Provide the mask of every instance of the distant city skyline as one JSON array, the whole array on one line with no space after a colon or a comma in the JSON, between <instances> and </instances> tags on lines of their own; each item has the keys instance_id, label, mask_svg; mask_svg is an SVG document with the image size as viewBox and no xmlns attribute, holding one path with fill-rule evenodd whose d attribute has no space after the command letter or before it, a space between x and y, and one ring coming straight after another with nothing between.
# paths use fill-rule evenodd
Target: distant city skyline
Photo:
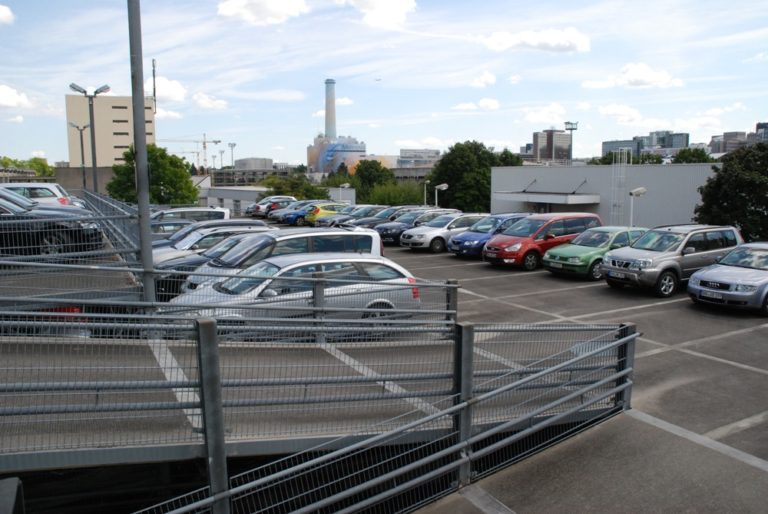
<instances>
[{"instance_id":1,"label":"distant city skyline","mask_svg":"<svg viewBox=\"0 0 768 514\"><path fill-rule=\"evenodd\" d=\"M562 130L566 121L580 122L573 138L573 159L600 156L602 143L663 130L690 134L690 144L707 143L717 134L754 131L756 122L768 120L768 99L764 92L764 76L768 55L768 4L754 0L740 4L739 9L724 10L721 2L682 0L644 2L642 9L621 0L558 1L521 5L499 0L471 3L448 0L284 0L173 0L142 3L145 95L152 95L152 59L157 60L157 140L175 154L198 152L196 145L162 140L221 140L227 163L233 158L258 157L306 165L307 147L324 129L324 80L336 80L336 134L360 140L370 154L397 155L402 148L447 150L453 143L476 139L493 148L514 151L532 142L532 135L552 128ZM131 95L126 2L122 1L74 0L67 2L0 0L0 44L4 57L0 72L0 154L21 160L40 155L52 162L68 160L65 96L72 81L90 89L109 83L113 95Z\"/></svg>"}]
</instances>

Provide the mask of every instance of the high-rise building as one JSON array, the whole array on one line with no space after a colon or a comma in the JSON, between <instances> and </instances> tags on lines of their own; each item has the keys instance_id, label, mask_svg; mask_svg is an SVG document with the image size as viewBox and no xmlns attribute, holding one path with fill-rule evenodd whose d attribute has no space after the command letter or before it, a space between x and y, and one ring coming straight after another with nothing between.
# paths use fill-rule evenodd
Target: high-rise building
<instances>
[{"instance_id":1,"label":"high-rise building","mask_svg":"<svg viewBox=\"0 0 768 514\"><path fill-rule=\"evenodd\" d=\"M611 152L621 149L631 149L635 157L639 157L641 153L656 153L662 155L674 155L675 151L689 146L689 133L675 133L671 131L654 131L645 136L635 136L630 140L620 140L604 141L602 144L602 155L606 155Z\"/></svg>"},{"instance_id":2,"label":"high-rise building","mask_svg":"<svg viewBox=\"0 0 768 514\"><path fill-rule=\"evenodd\" d=\"M124 159L123 154L134 144L132 96L119 96L101 95L93 99L96 148L96 163L100 168L122 163ZM88 99L85 95L65 95L68 143L69 165L73 167L85 166L91 166L91 126L83 130L83 146L81 157L80 136L79 130L71 126L70 123L81 127L90 124L90 119ZM156 137L154 112L152 99L148 96L144 101L147 144L155 143Z\"/></svg>"},{"instance_id":3,"label":"high-rise building","mask_svg":"<svg viewBox=\"0 0 768 514\"><path fill-rule=\"evenodd\" d=\"M563 130L548 129L533 134L533 159L538 162L557 162L566 163L569 161L571 153L571 134Z\"/></svg>"}]
</instances>

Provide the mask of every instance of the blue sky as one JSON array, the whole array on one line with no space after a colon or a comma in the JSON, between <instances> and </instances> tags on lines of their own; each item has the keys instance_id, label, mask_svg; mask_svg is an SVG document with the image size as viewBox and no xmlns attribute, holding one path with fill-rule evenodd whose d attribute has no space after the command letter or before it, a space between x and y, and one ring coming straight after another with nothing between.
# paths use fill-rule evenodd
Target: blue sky
<instances>
[{"instance_id":1,"label":"blue sky","mask_svg":"<svg viewBox=\"0 0 768 514\"><path fill-rule=\"evenodd\" d=\"M512 2L504 0L146 0L141 4L145 79L151 79L151 60L157 60L158 139L219 139L220 147L209 147L209 160L232 141L235 157L269 157L278 162L305 163L307 146L324 128L324 79L336 79L337 133L364 141L370 154L397 154L401 148L448 148L452 143L471 140L514 151L532 140L532 132L579 121L574 138L574 157L599 156L601 140L629 138L656 130L690 132L692 142L708 142L711 136L726 131L753 131L756 121L768 121L768 1L747 0L732 9L721 1L689 0ZM0 0L0 154L20 159L41 155L51 162L68 159L64 99L71 81L91 89L108 83L115 95L131 94L126 0ZM194 143L159 143L175 152L200 150Z\"/></svg>"}]
</instances>

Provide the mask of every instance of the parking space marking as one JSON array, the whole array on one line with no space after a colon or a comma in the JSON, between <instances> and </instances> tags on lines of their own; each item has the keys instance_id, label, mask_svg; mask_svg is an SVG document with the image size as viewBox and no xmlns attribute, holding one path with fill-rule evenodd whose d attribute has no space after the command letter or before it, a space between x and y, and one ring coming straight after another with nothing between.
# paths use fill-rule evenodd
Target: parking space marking
<instances>
[{"instance_id":1,"label":"parking space marking","mask_svg":"<svg viewBox=\"0 0 768 514\"><path fill-rule=\"evenodd\" d=\"M186 381L188 378L162 338L149 341L148 342L153 354L165 376L168 381ZM190 402L200 403L200 399L194 389L188 388L173 388L173 392L179 402ZM184 413L192 427L197 430L202 430L202 419L199 409L184 409Z\"/></svg>"},{"instance_id":2,"label":"parking space marking","mask_svg":"<svg viewBox=\"0 0 768 514\"><path fill-rule=\"evenodd\" d=\"M323 343L318 346L332 356L364 376L374 378L380 375L377 372L356 360L345 353L337 349L333 344ZM415 398L406 398L402 400L412 405L416 408L427 414L434 414L440 412L440 409L425 401ZM408 393L408 391L395 383L391 381L382 381L376 382L387 390L393 393L399 394Z\"/></svg>"},{"instance_id":3,"label":"parking space marking","mask_svg":"<svg viewBox=\"0 0 768 514\"><path fill-rule=\"evenodd\" d=\"M459 278L460 282L471 282L483 280L492 280L502 278L521 278L530 277L547 274L548 273L545 269L541 271L535 271L516 274L511 273L505 274L500 274L477 277L460 279Z\"/></svg>"},{"instance_id":4,"label":"parking space marking","mask_svg":"<svg viewBox=\"0 0 768 514\"><path fill-rule=\"evenodd\" d=\"M461 488L458 493L484 514L516 514L510 509L495 497L476 484L473 484L466 487Z\"/></svg>"},{"instance_id":5,"label":"parking space marking","mask_svg":"<svg viewBox=\"0 0 768 514\"><path fill-rule=\"evenodd\" d=\"M763 471L768 472L768 461L759 458L696 433L634 409L631 409L624 412L624 414L633 418L670 433L678 436L698 445L705 447Z\"/></svg>"},{"instance_id":6,"label":"parking space marking","mask_svg":"<svg viewBox=\"0 0 768 514\"><path fill-rule=\"evenodd\" d=\"M636 310L669 305L675 303L687 302L690 301L686 296L684 298L660 301L648 304L634 306L598 312L579 315L571 317L574 320L597 316L611 315L616 313Z\"/></svg>"},{"instance_id":7,"label":"parking space marking","mask_svg":"<svg viewBox=\"0 0 768 514\"><path fill-rule=\"evenodd\" d=\"M714 440L718 440L768 422L768 411L766 411L756 415L731 423L705 433L704 436Z\"/></svg>"},{"instance_id":8,"label":"parking space marking","mask_svg":"<svg viewBox=\"0 0 768 514\"><path fill-rule=\"evenodd\" d=\"M433 266L417 267L409 266L408 269L412 272L415 270L444 269L448 268L465 267L474 266L486 264L482 262L476 263L478 262L468 262L466 263L462 263L452 264L445 266Z\"/></svg>"}]
</instances>

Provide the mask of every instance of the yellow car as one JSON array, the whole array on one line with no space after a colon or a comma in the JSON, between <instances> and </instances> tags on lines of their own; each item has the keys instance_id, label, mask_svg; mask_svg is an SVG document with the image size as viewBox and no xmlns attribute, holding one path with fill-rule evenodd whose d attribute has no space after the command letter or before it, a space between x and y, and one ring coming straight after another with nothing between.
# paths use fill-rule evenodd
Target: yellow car
<instances>
[{"instance_id":1,"label":"yellow car","mask_svg":"<svg viewBox=\"0 0 768 514\"><path fill-rule=\"evenodd\" d=\"M314 204L314 208L307 213L305 217L305 222L309 225L314 226L317 219L323 216L336 214L344 208L348 206L348 204L332 202L326 203L318 203Z\"/></svg>"}]
</instances>

